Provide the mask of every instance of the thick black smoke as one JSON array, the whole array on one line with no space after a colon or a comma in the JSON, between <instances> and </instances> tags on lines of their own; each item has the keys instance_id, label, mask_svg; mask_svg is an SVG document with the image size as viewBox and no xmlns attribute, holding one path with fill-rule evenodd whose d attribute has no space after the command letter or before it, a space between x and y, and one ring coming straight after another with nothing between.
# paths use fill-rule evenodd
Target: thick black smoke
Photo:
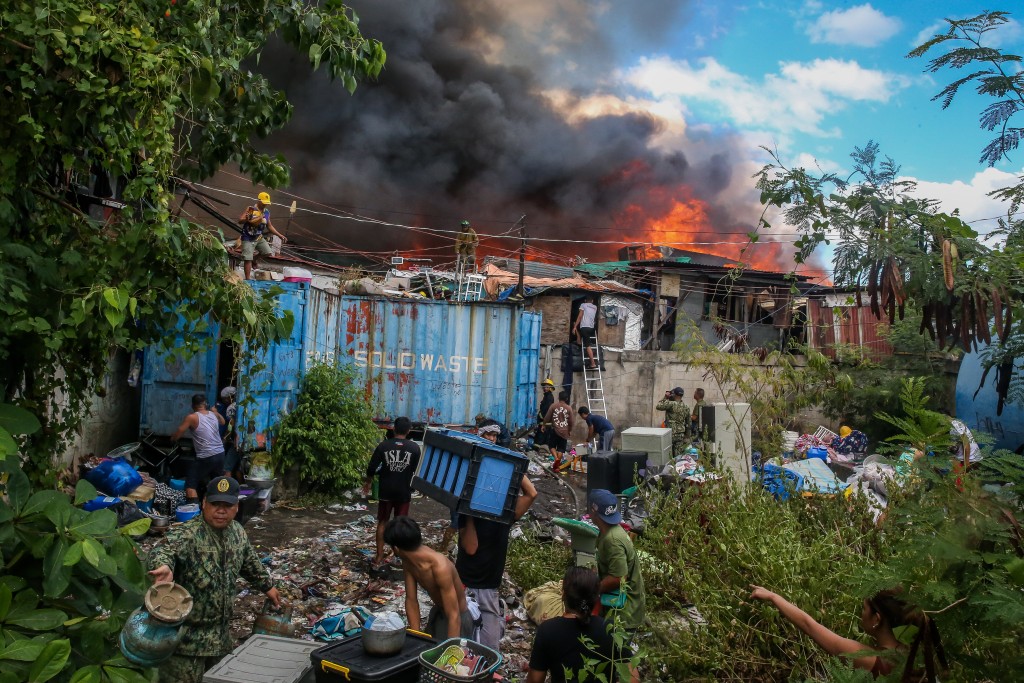
<instances>
[{"instance_id":1,"label":"thick black smoke","mask_svg":"<svg viewBox=\"0 0 1024 683\"><path fill-rule=\"evenodd\" d=\"M660 121L646 114L626 113L568 120L564 104L556 104L547 94L558 87L564 102L601 93L601 74L610 75L621 52L629 50L633 37L650 47L653 28L671 25L683 17L685 2L611 3L622 16L600 15L589 0L507 3L502 0L366 0L353 2L364 34L382 40L389 57L377 83L362 83L353 97L321 74L310 74L307 60L281 47L265 54L260 66L296 107L287 129L267 141L267 147L286 156L293 168L292 192L354 212L400 223L452 230L464 216L483 232L503 231L525 213L531 235L580 239L617 239L612 218L626 206L640 204L656 215L662 207L651 206L652 188L686 186L711 205L716 228L737 230L727 210L715 207L716 196L732 181L729 146L695 166L683 154L654 147ZM395 228L373 229L343 221L300 217L305 225L345 245L368 250L401 249L424 245L424 239ZM556 252L600 257L614 256L615 247L541 245ZM541 25L528 25L532 10L547 18ZM670 193L652 193L665 202Z\"/></svg>"}]
</instances>

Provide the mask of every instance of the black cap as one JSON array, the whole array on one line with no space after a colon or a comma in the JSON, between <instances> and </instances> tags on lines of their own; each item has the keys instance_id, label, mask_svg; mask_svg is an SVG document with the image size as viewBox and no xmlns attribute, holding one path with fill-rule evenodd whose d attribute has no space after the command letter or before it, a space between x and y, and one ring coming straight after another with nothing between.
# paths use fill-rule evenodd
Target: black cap
<instances>
[{"instance_id":1,"label":"black cap","mask_svg":"<svg viewBox=\"0 0 1024 683\"><path fill-rule=\"evenodd\" d=\"M671 393L675 395L681 396L685 395L685 391L680 387L677 387L673 389Z\"/></svg>"},{"instance_id":2,"label":"black cap","mask_svg":"<svg viewBox=\"0 0 1024 683\"><path fill-rule=\"evenodd\" d=\"M205 500L209 502L224 502L233 505L237 504L239 499L239 484L234 478L221 476L214 479L208 484Z\"/></svg>"}]
</instances>

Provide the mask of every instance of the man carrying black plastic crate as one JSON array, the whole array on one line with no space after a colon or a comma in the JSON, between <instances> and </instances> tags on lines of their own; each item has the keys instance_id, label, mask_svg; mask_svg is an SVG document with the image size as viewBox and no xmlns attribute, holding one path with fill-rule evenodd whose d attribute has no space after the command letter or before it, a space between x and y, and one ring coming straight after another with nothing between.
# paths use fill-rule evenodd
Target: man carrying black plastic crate
<instances>
[{"instance_id":1,"label":"man carrying black plastic crate","mask_svg":"<svg viewBox=\"0 0 1024 683\"><path fill-rule=\"evenodd\" d=\"M466 596L476 601L481 611L481 624L478 642L498 652L505 627L504 611L498 594L504 572L511 529L511 524L461 515L456 568L466 588ZM520 519L527 511L537 496L537 491L532 482L524 475L521 481L521 488L514 514L514 520Z\"/></svg>"},{"instance_id":2,"label":"man carrying black plastic crate","mask_svg":"<svg viewBox=\"0 0 1024 683\"><path fill-rule=\"evenodd\" d=\"M407 516L412 495L411 481L420 460L420 447L408 438L412 425L408 417L398 417L394 424L394 438L388 439L380 443L375 450L368 465L363 490L365 496L369 494L372 480L375 475L380 477L376 533L376 555L372 565L378 569L383 563L385 525L392 516Z\"/></svg>"}]
</instances>

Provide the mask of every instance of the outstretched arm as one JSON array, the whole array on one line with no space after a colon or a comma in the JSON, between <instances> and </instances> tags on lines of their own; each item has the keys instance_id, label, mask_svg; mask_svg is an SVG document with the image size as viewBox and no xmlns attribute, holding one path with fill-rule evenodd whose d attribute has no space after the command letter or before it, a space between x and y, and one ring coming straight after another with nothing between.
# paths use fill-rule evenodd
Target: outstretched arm
<instances>
[{"instance_id":1,"label":"outstretched arm","mask_svg":"<svg viewBox=\"0 0 1024 683\"><path fill-rule=\"evenodd\" d=\"M872 649L857 641L840 636L819 623L815 619L798 607L784 598L762 587L751 585L752 591L750 598L770 602L781 614L814 640L819 646L832 655L841 656ZM867 670L871 670L876 664L877 656L864 656L853 659L855 667Z\"/></svg>"},{"instance_id":2,"label":"outstretched arm","mask_svg":"<svg viewBox=\"0 0 1024 683\"><path fill-rule=\"evenodd\" d=\"M287 237L278 231L268 219L267 226L268 232L281 238L282 242L287 242Z\"/></svg>"},{"instance_id":3,"label":"outstretched arm","mask_svg":"<svg viewBox=\"0 0 1024 683\"><path fill-rule=\"evenodd\" d=\"M186 416L175 432L170 438L172 442L178 441L185 433L190 428L195 428L197 420L194 413L193 413Z\"/></svg>"}]
</instances>

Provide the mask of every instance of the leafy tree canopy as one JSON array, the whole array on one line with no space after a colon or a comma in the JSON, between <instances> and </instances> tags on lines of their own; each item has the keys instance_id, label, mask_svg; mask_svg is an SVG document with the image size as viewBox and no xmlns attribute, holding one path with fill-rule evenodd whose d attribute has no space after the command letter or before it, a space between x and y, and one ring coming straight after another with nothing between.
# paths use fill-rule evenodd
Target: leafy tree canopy
<instances>
[{"instance_id":1,"label":"leafy tree canopy","mask_svg":"<svg viewBox=\"0 0 1024 683\"><path fill-rule=\"evenodd\" d=\"M183 318L194 331L216 322L222 336L258 345L288 332L292 321L275 317L271 300L257 297L247 285L230 277L221 238L173 213L175 177L206 178L227 162L234 162L256 182L273 188L289 181L285 159L256 152L251 141L285 125L292 111L288 101L253 68L269 38L276 33L352 92L360 78L377 77L386 59L381 43L362 37L356 16L338 0L310 3L269 0L257 3L213 0L56 0L46 3L13 0L0 7L0 250L0 316L6 321L0 334L0 399L26 407L41 419L44 428L20 444L35 478L44 478L69 431L79 422L113 347L135 348L158 341ZM102 197L121 198L124 208L103 207ZM186 333L183 353L197 345Z\"/></svg>"},{"instance_id":2,"label":"leafy tree canopy","mask_svg":"<svg viewBox=\"0 0 1024 683\"><path fill-rule=\"evenodd\" d=\"M943 347L959 346L973 350L986 343L986 368L997 368L997 388L1001 398L1024 399L1024 381L1013 376L1013 361L1024 356L1024 249L1024 224L1018 213L1024 197L1024 177L1014 186L992 193L1010 204L994 235L1002 240L984 240L953 211L950 215L938 212L936 202L914 195L914 183L900 177L898 164L881 154L877 144L870 142L852 152L853 170L849 176L787 168L777 156L757 175L763 205L782 209L784 217L801 231L796 261L802 264L819 245L836 237L835 284L856 290L858 298L865 296L876 315L885 309L891 320L902 316L907 299L914 299L922 309L921 332L930 334ZM981 113L981 127L999 134L982 152L981 161L991 165L1018 148L1024 129L1012 126L1013 118L1024 109L1024 75L1019 68L1021 57L986 45L989 34L1010 21L1007 12L988 12L962 20L945 20L950 28L912 51L909 57L919 57L940 46L950 49L930 62L927 71L971 69L936 95L948 107L965 84L974 83L978 93L997 99Z\"/></svg>"}]
</instances>

